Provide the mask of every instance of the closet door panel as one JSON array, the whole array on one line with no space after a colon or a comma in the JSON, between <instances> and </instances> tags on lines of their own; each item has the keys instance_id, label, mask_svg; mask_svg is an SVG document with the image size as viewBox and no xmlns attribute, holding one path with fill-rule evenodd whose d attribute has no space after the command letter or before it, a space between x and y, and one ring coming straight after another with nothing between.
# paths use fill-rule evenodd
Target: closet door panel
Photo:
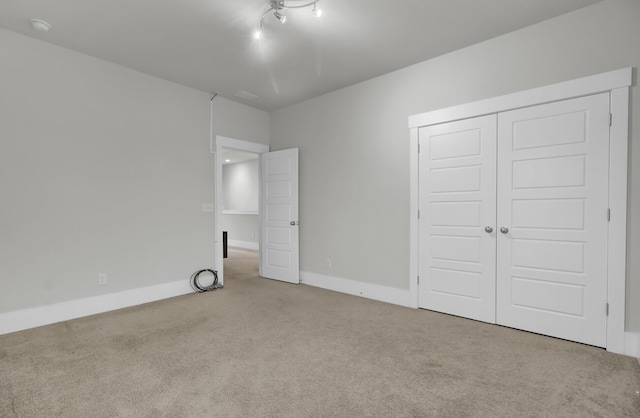
<instances>
[{"instance_id":1,"label":"closet door panel","mask_svg":"<svg viewBox=\"0 0 640 418\"><path fill-rule=\"evenodd\" d=\"M606 346L606 323L607 279L606 275L609 130L609 94L591 96L501 113L498 117L498 198L497 202L498 228L508 228L508 232L499 232L497 240L497 320L499 324L598 346Z\"/></svg>"},{"instance_id":2,"label":"closet door panel","mask_svg":"<svg viewBox=\"0 0 640 418\"><path fill-rule=\"evenodd\" d=\"M497 119L495 115L421 128L419 132L420 149L419 158L420 215L419 252L420 273L419 302L420 307L488 322L495 322L495 214L496 194L495 171ZM491 233L484 232L486 225L494 229Z\"/></svg>"}]
</instances>

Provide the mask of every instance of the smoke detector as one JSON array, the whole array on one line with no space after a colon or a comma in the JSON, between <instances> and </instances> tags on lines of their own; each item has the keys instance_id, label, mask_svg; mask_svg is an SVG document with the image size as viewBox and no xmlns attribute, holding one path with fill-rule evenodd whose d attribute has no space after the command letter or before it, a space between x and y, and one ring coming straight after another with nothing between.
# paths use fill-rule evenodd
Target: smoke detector
<instances>
[{"instance_id":1,"label":"smoke detector","mask_svg":"<svg viewBox=\"0 0 640 418\"><path fill-rule=\"evenodd\" d=\"M39 19L31 19L30 22L33 29L40 32L47 32L51 29L51 25L44 21Z\"/></svg>"}]
</instances>

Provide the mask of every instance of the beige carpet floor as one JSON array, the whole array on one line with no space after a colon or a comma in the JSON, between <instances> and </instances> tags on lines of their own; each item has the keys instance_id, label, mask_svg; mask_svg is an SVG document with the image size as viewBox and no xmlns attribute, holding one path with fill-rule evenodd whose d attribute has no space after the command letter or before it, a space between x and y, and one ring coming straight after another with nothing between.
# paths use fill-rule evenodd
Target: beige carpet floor
<instances>
[{"instance_id":1,"label":"beige carpet floor","mask_svg":"<svg viewBox=\"0 0 640 418\"><path fill-rule=\"evenodd\" d=\"M423 310L415 310L301 285L294 285L258 278L254 253L233 250L226 268L229 275L223 289L202 294L192 294L12 334L0 336L0 417L565 417L640 417L640 367L636 359L609 353L601 349Z\"/></svg>"}]
</instances>

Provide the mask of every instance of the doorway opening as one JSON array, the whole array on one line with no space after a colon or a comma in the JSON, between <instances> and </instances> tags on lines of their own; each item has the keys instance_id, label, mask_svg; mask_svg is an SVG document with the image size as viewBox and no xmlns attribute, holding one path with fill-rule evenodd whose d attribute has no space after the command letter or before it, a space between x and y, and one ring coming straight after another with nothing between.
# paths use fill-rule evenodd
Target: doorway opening
<instances>
[{"instance_id":1,"label":"doorway opening","mask_svg":"<svg viewBox=\"0 0 640 418\"><path fill-rule=\"evenodd\" d=\"M223 212L224 208L223 168L225 161L225 151L229 150L255 154L259 154L258 171L259 184L258 189L258 239L260 251L258 257L258 273L261 277L299 284L298 162L298 148L269 152L269 146L220 136L216 136L215 147L215 172L214 205L215 209L214 222L215 226L214 239L214 267L218 273L219 283L223 285L225 275L223 258L224 246Z\"/></svg>"},{"instance_id":2,"label":"doorway opening","mask_svg":"<svg viewBox=\"0 0 640 418\"><path fill-rule=\"evenodd\" d=\"M251 242L251 233L255 234L256 243L254 248L259 248L261 224L259 205L240 209L231 207L225 209L224 171L230 171L224 169L226 160L231 160L226 164L231 164L234 158L250 160L249 156L254 157L259 168L259 155L269 151L269 146L216 135L215 142L215 175L214 190L215 208L214 257L214 267L218 273L219 282L224 285L225 274L224 263L224 236L225 216L255 216L257 233L248 231L245 240L241 239L244 235L231 236L232 243L246 243ZM251 196L253 192L244 190L247 195L238 199L234 196L231 201L246 202L239 205L246 205L253 201L260 202L260 171L258 167L257 174L258 184L256 196ZM248 173L250 164L236 171ZM260 254L258 259L260 262Z\"/></svg>"},{"instance_id":3,"label":"doorway opening","mask_svg":"<svg viewBox=\"0 0 640 418\"><path fill-rule=\"evenodd\" d=\"M241 279L258 276L260 218L259 213L259 154L232 149L223 149L222 179L222 201L223 207L220 221L223 231L223 264L227 278Z\"/></svg>"}]
</instances>

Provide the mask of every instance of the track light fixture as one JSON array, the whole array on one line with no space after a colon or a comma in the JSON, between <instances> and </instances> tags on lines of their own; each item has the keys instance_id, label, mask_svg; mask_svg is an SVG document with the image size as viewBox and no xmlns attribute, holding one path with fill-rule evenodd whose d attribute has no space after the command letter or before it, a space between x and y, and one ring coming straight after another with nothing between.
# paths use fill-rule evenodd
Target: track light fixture
<instances>
[{"instance_id":1,"label":"track light fixture","mask_svg":"<svg viewBox=\"0 0 640 418\"><path fill-rule=\"evenodd\" d=\"M287 21L287 17L283 12L287 9L293 9L309 7L313 6L312 13L314 16L318 18L322 16L322 10L317 7L317 3L321 0L315 0L311 1L307 0L269 0L267 10L262 15L260 20L259 27L254 34L254 38L259 39L263 37L264 22L265 18L269 13L273 12L274 17L279 20L282 25Z\"/></svg>"},{"instance_id":2,"label":"track light fixture","mask_svg":"<svg viewBox=\"0 0 640 418\"><path fill-rule=\"evenodd\" d=\"M286 15L284 15L280 14L277 10L276 12L275 10L274 15L283 25L286 21Z\"/></svg>"}]
</instances>

